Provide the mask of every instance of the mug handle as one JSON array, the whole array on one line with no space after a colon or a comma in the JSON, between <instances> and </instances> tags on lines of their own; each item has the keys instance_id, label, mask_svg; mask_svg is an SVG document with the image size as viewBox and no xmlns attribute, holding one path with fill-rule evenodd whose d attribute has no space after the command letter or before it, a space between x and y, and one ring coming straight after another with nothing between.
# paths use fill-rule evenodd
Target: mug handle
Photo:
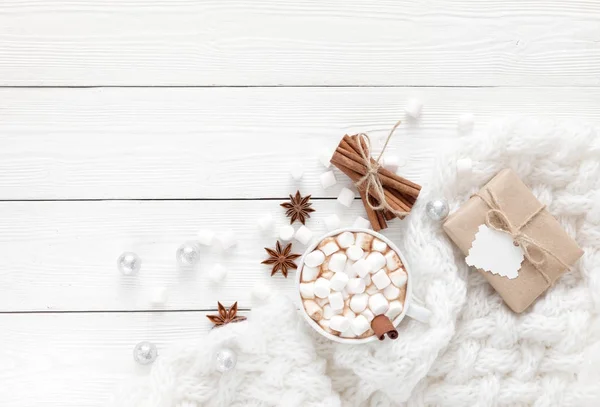
<instances>
[{"instance_id":1,"label":"mug handle","mask_svg":"<svg viewBox=\"0 0 600 407\"><path fill-rule=\"evenodd\" d=\"M431 311L423 307L410 303L406 311L406 315L420 322L428 324L431 315Z\"/></svg>"}]
</instances>

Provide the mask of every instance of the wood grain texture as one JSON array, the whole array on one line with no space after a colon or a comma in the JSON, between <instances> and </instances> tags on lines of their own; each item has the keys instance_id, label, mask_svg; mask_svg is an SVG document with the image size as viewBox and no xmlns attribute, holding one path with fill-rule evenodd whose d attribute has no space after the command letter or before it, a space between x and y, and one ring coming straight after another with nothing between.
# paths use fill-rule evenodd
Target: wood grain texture
<instances>
[{"instance_id":1,"label":"wood grain texture","mask_svg":"<svg viewBox=\"0 0 600 407\"><path fill-rule=\"evenodd\" d=\"M403 1L337 0L324 2L307 0L293 2L228 0L224 1L106 0L73 1L67 0L5 0L0 3L0 84L10 86L92 86L103 85L186 86L372 85L449 86L598 86L600 82L600 3L594 0L460 1Z\"/></svg>"},{"instance_id":2,"label":"wood grain texture","mask_svg":"<svg viewBox=\"0 0 600 407\"><path fill-rule=\"evenodd\" d=\"M149 367L137 365L132 358L133 347L140 341L150 341L156 344L160 353L167 354L171 347L193 342L207 333L211 326L204 312L180 312L176 313L107 313L85 314L0 314L0 402L3 407L30 407L34 406L57 407L105 407L121 383L149 373Z\"/></svg>"},{"instance_id":3,"label":"wood grain texture","mask_svg":"<svg viewBox=\"0 0 600 407\"><path fill-rule=\"evenodd\" d=\"M316 158L320 149L333 149L344 133L369 132L378 146L396 120L404 119L403 108L408 97L420 97L425 104L422 118L418 122L407 120L394 137L388 151L403 158L402 174L418 182L426 182L434 156L458 140L457 119L461 113L472 112L476 115L476 131L483 130L490 120L520 114L600 123L600 88L467 88L254 88L128 89L0 89L0 199L147 199L284 197L295 187L288 173L292 163L303 163L306 171L301 186L317 197L336 197L341 186L323 191L317 178L325 169ZM338 172L339 180L346 179Z\"/></svg>"}]
</instances>

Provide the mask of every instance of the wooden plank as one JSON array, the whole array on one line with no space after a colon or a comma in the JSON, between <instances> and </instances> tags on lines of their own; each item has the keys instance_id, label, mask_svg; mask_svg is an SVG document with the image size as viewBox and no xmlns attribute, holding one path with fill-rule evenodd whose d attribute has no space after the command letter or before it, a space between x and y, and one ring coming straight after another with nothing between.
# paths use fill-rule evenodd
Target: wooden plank
<instances>
[{"instance_id":1,"label":"wooden plank","mask_svg":"<svg viewBox=\"0 0 600 407\"><path fill-rule=\"evenodd\" d=\"M426 3L406 0L377 2L362 0L318 2L307 0L292 2L262 0L249 3L243 0L175 1L153 0L90 0L86 2L61 0L3 0L0 5L0 84L10 86L178 85L229 86L329 85L552 86L598 85L600 62L599 32L600 3L593 0L533 0L453 1L433 0Z\"/></svg>"},{"instance_id":2,"label":"wooden plank","mask_svg":"<svg viewBox=\"0 0 600 407\"><path fill-rule=\"evenodd\" d=\"M132 357L133 348L139 342L148 340L156 344L160 353L166 354L171 346L195 341L209 331L211 325L202 312L157 313L38 314L0 314L0 321L0 383L0 402L3 407L21 407L36 406L57 407L106 406L120 384L137 376L147 375L150 368L135 364Z\"/></svg>"},{"instance_id":3,"label":"wooden plank","mask_svg":"<svg viewBox=\"0 0 600 407\"><path fill-rule=\"evenodd\" d=\"M0 89L0 199L103 199L254 198L286 196L293 187L288 171L292 163L299 162L306 166L302 187L318 197L336 197L340 186L324 192L317 178L325 169L315 157L321 148L333 149L343 134L365 131L380 141L398 119L404 119L403 108L407 99L416 96L426 102L422 117L418 122L410 121L401 127L392 141L389 152L399 154L406 161L401 173L418 182L426 181L434 156L446 146L457 142L456 120L461 113L472 111L477 117L477 130L482 130L491 119L519 114L600 122L600 88L468 88L250 88L128 89Z\"/></svg>"}]
</instances>

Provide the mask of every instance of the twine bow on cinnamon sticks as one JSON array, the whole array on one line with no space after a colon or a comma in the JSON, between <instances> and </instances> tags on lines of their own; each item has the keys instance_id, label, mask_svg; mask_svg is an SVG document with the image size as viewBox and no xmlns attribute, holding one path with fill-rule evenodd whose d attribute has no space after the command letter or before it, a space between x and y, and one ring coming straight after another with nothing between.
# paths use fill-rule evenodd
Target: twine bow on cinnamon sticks
<instances>
[{"instance_id":1,"label":"twine bow on cinnamon sticks","mask_svg":"<svg viewBox=\"0 0 600 407\"><path fill-rule=\"evenodd\" d=\"M420 192L421 186L406 179L384 168L381 163L382 157L394 132L401 123L399 120L392 128L380 153L375 160L370 155L371 145L369 136L363 133L351 136L345 135L342 139L331 159L331 163L352 179L359 191L370 222L374 230L378 231L387 228L387 221L397 217L401 219L408 215Z\"/></svg>"}]
</instances>

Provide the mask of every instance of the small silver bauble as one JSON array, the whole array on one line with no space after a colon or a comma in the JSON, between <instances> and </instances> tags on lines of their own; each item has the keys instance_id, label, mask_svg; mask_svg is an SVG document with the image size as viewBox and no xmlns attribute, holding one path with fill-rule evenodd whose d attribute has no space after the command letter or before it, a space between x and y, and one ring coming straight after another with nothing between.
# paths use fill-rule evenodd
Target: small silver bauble
<instances>
[{"instance_id":1,"label":"small silver bauble","mask_svg":"<svg viewBox=\"0 0 600 407\"><path fill-rule=\"evenodd\" d=\"M444 219L448 216L449 212L449 206L447 201L442 199L437 199L439 200L435 200L429 201L426 205L426 210L427 216L431 219L435 221L440 221Z\"/></svg>"},{"instance_id":2,"label":"small silver bauble","mask_svg":"<svg viewBox=\"0 0 600 407\"><path fill-rule=\"evenodd\" d=\"M132 252L125 252L118 257L117 264L118 268L122 274L127 275L133 275L138 273L141 267L141 261L140 257L136 254Z\"/></svg>"},{"instance_id":3,"label":"small silver bauble","mask_svg":"<svg viewBox=\"0 0 600 407\"><path fill-rule=\"evenodd\" d=\"M228 348L221 348L216 352L215 359L215 364L216 370L222 373L232 370L236 366L237 360L237 356L234 351Z\"/></svg>"},{"instance_id":4,"label":"small silver bauble","mask_svg":"<svg viewBox=\"0 0 600 407\"><path fill-rule=\"evenodd\" d=\"M143 365L147 365L152 363L157 359L158 353L156 345L152 343L148 342L139 342L135 347L133 352L134 360L138 363Z\"/></svg>"},{"instance_id":5,"label":"small silver bauble","mask_svg":"<svg viewBox=\"0 0 600 407\"><path fill-rule=\"evenodd\" d=\"M200 250L199 245L195 242L189 241L180 246L177 250L176 255L177 262L181 265L186 266L190 266L195 264L199 261L200 255Z\"/></svg>"}]
</instances>

